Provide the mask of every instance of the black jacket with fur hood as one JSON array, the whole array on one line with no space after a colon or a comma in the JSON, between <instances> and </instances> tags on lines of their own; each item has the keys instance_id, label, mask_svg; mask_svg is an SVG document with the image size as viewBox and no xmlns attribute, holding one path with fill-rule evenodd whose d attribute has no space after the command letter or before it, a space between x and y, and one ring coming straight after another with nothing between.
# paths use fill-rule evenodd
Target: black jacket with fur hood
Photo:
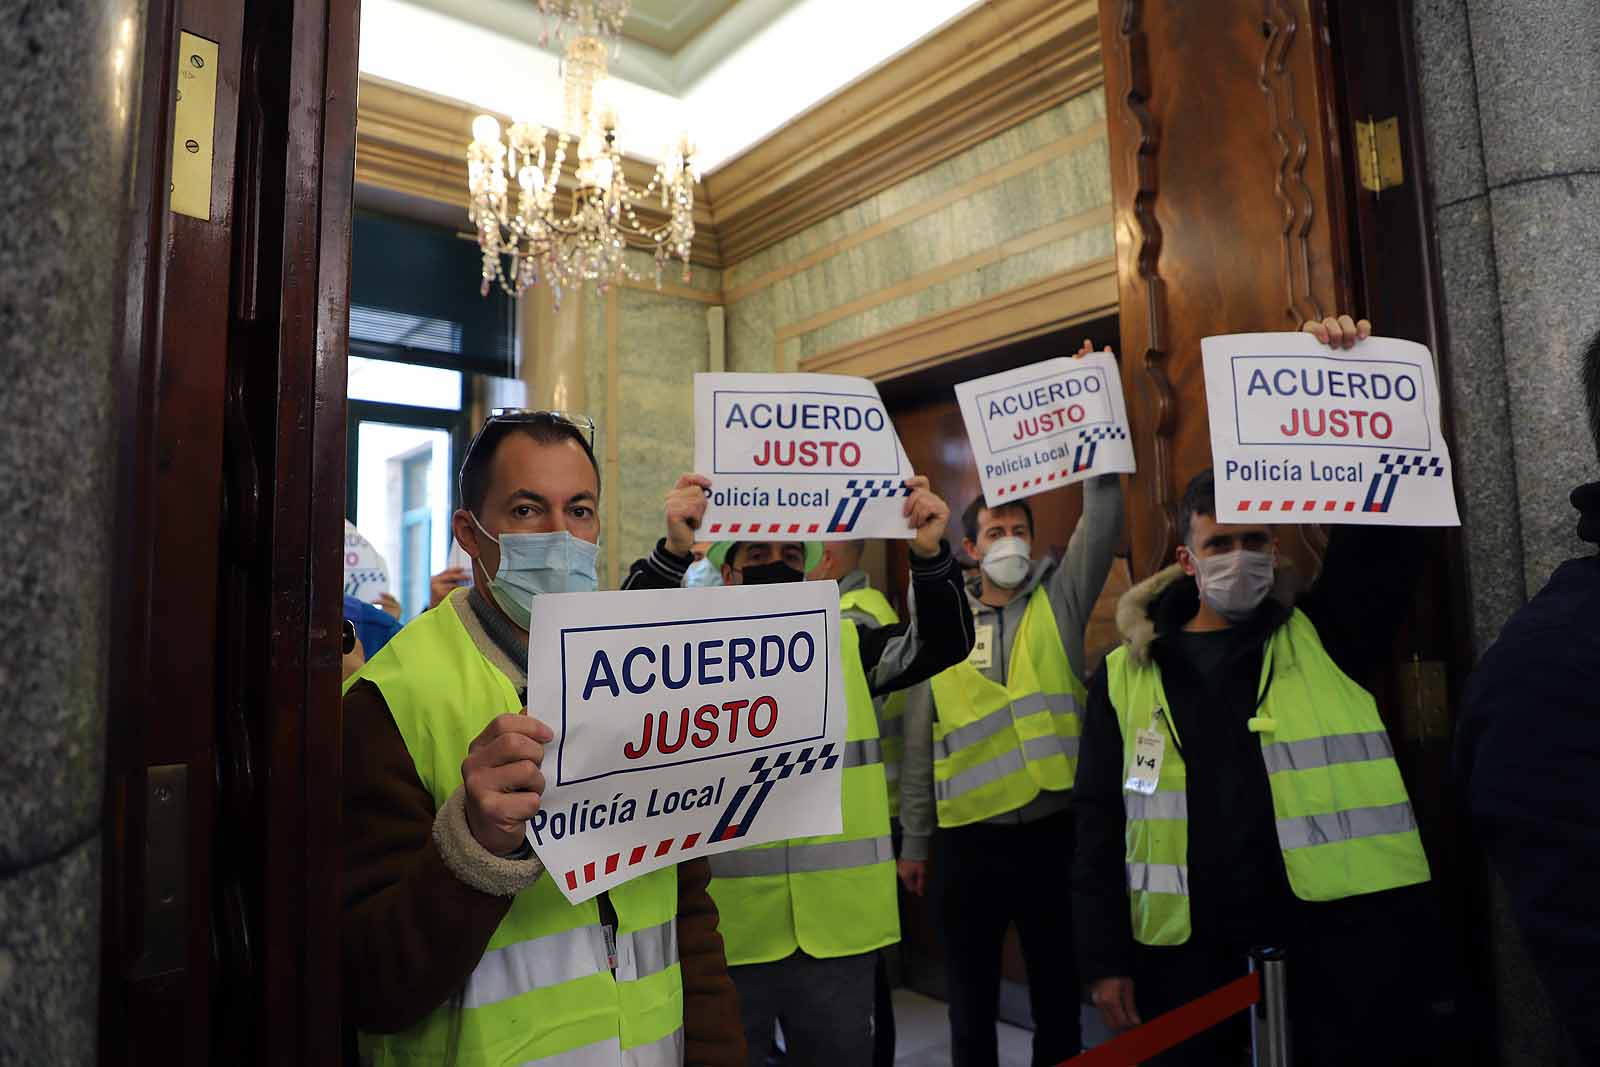
<instances>
[{"instance_id":1,"label":"black jacket with fur hood","mask_svg":"<svg viewBox=\"0 0 1600 1067\"><path fill-rule=\"evenodd\" d=\"M1400 528L1336 527L1320 575L1310 589L1298 593L1292 569L1280 568L1275 589L1252 617L1228 631L1224 660L1208 679L1176 648L1172 637L1199 609L1196 581L1175 565L1129 590L1118 606L1117 623L1131 656L1158 663L1187 768L1189 817L1189 881L1192 921L1196 933L1244 941L1272 940L1309 907L1292 896L1277 842L1272 804L1258 738L1245 724L1255 712L1264 651L1269 638L1297 606L1311 619L1332 659L1350 678L1367 688L1388 658L1398 624L1406 613L1420 562L1419 532ZM1074 879L1074 923L1081 981L1132 974L1134 949L1124 871L1123 747L1103 668L1091 681L1076 783L1077 845Z\"/></svg>"}]
</instances>

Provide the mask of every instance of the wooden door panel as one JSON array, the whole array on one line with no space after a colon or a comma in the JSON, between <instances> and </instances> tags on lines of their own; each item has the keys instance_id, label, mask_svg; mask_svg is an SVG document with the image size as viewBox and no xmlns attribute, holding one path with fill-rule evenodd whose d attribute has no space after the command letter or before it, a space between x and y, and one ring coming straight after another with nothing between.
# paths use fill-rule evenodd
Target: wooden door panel
<instances>
[{"instance_id":1,"label":"wooden door panel","mask_svg":"<svg viewBox=\"0 0 1600 1067\"><path fill-rule=\"evenodd\" d=\"M1221 333L1288 329L1349 304L1346 240L1340 213L1327 205L1341 202L1338 138L1326 135L1325 58L1310 0L1214 0L1203 5L1174 0L1103 0L1100 5L1119 276L1124 383L1139 469L1129 485L1129 522L1135 578L1146 576L1168 561L1175 541L1175 504L1190 476L1210 464L1210 444L1200 351L1201 337ZM1286 536L1292 554L1309 563L1310 552Z\"/></svg>"}]
</instances>

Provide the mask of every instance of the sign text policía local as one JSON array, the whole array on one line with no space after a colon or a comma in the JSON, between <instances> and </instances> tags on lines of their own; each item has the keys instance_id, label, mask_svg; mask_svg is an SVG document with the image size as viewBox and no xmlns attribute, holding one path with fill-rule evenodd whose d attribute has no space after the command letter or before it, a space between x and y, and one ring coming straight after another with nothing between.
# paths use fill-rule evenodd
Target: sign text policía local
<instances>
[{"instance_id":1,"label":"sign text polic\u00eda local","mask_svg":"<svg viewBox=\"0 0 1600 1067\"><path fill-rule=\"evenodd\" d=\"M837 833L841 828L842 759L848 721L839 666L838 587L832 582L758 587L551 595L535 598L531 630L528 707L556 732L542 765L548 784L539 813L530 821L528 839L568 900L577 903L643 873L699 856L790 837ZM761 772L774 766L791 768L775 782Z\"/></svg>"},{"instance_id":2,"label":"sign text polic\u00eda local","mask_svg":"<svg viewBox=\"0 0 1600 1067\"><path fill-rule=\"evenodd\" d=\"M882 537L905 539L913 535L902 517L903 482L911 476L910 464L875 386L865 379L819 374L696 374L695 379L696 429L696 469L713 480L702 528L712 540L734 540L756 536L825 539Z\"/></svg>"},{"instance_id":3,"label":"sign text polic\u00eda local","mask_svg":"<svg viewBox=\"0 0 1600 1067\"><path fill-rule=\"evenodd\" d=\"M1426 526L1459 524L1448 450L1440 423L1441 404L1432 356L1424 346L1402 340L1372 337L1347 350L1332 350L1304 332L1213 336L1202 341L1220 522L1320 522Z\"/></svg>"}]
</instances>

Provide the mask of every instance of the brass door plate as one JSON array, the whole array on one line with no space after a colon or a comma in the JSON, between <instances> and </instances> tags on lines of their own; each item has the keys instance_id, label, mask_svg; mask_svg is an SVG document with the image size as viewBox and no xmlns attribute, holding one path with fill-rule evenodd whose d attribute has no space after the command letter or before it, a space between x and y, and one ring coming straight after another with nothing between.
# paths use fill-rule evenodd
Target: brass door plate
<instances>
[{"instance_id":1,"label":"brass door plate","mask_svg":"<svg viewBox=\"0 0 1600 1067\"><path fill-rule=\"evenodd\" d=\"M179 214L210 221L215 117L219 47L217 43L183 31L180 36L171 174L170 209Z\"/></svg>"}]
</instances>

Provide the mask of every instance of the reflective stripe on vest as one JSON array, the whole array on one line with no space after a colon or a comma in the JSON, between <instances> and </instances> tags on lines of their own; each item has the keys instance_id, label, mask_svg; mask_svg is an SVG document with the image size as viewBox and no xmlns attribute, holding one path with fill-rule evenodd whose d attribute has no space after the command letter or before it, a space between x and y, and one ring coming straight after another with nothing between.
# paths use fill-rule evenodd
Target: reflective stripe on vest
<instances>
[{"instance_id":1,"label":"reflective stripe on vest","mask_svg":"<svg viewBox=\"0 0 1600 1067\"><path fill-rule=\"evenodd\" d=\"M1257 723L1272 727L1261 735L1261 751L1273 804L1278 842L1290 885L1302 900L1331 900L1424 882L1430 877L1411 806L1371 695L1344 675L1327 654L1313 624L1297 609L1271 636L1263 655ZM1158 665L1134 663L1125 646L1107 658L1108 692L1122 732L1124 767L1131 765L1138 732L1151 729L1168 736L1155 794L1124 793L1127 885L1135 939L1149 945L1177 945L1189 939L1187 770L1179 746L1171 742L1173 727Z\"/></svg>"},{"instance_id":2,"label":"reflective stripe on vest","mask_svg":"<svg viewBox=\"0 0 1600 1067\"><path fill-rule=\"evenodd\" d=\"M608 965L598 900L570 906L547 875L515 896L468 980L459 1012L448 1002L403 1032L359 1035L363 1061L381 1067L443 1062L454 1030L457 1067L500 1067L512 1063L660 1067L681 1064L683 998L676 929L677 871L667 867L616 887L607 894L617 919L616 971ZM460 763L471 742L495 714L518 711L522 703L513 684L483 656L461 621L460 590L449 601L415 619L353 677L378 686L418 774L439 809L461 785Z\"/></svg>"},{"instance_id":3,"label":"reflective stripe on vest","mask_svg":"<svg viewBox=\"0 0 1600 1067\"><path fill-rule=\"evenodd\" d=\"M904 758L903 721L905 692L897 692L875 698L872 703L877 716L886 783L889 788L888 799L890 818L897 817L899 810L899 792L897 786L901 764ZM840 612L859 612L873 619L879 627L893 625L900 621L899 616L881 592L868 585L840 594Z\"/></svg>"},{"instance_id":4,"label":"reflective stripe on vest","mask_svg":"<svg viewBox=\"0 0 1600 1067\"><path fill-rule=\"evenodd\" d=\"M952 827L978 822L1024 807L1044 790L1069 791L1075 778L1084 688L1073 673L1044 587L1032 592L1011 650L1005 685L992 680L967 661L938 674L931 682L935 705L934 744L935 799L939 826Z\"/></svg>"},{"instance_id":5,"label":"reflective stripe on vest","mask_svg":"<svg viewBox=\"0 0 1600 1067\"><path fill-rule=\"evenodd\" d=\"M519 1067L618 1067L682 1067L684 1059L684 1037L681 1029L648 1044L623 1051L619 1039L610 1039L551 1056L523 1062Z\"/></svg>"},{"instance_id":6,"label":"reflective stripe on vest","mask_svg":"<svg viewBox=\"0 0 1600 1067\"><path fill-rule=\"evenodd\" d=\"M1187 865L1138 863L1126 863L1127 882L1130 889L1145 892L1189 896Z\"/></svg>"},{"instance_id":7,"label":"reflective stripe on vest","mask_svg":"<svg viewBox=\"0 0 1600 1067\"><path fill-rule=\"evenodd\" d=\"M844 767L848 768L872 765L882 762L882 749L878 738L847 742L844 747Z\"/></svg>"},{"instance_id":8,"label":"reflective stripe on vest","mask_svg":"<svg viewBox=\"0 0 1600 1067\"><path fill-rule=\"evenodd\" d=\"M736 878L825 871L866 866L894 859L892 840L886 835L878 838L805 845L785 843L779 847L735 851L712 856L709 860L713 878Z\"/></svg>"},{"instance_id":9,"label":"reflective stripe on vest","mask_svg":"<svg viewBox=\"0 0 1600 1067\"><path fill-rule=\"evenodd\" d=\"M897 885L889 829L888 802L877 721L861 660L856 625L841 619L840 642L847 708L847 739L842 754L842 833L794 839L710 856L712 878L709 889L717 905L728 963L735 966L783 960L799 949L816 958L832 958L869 952L899 940Z\"/></svg>"}]
</instances>

